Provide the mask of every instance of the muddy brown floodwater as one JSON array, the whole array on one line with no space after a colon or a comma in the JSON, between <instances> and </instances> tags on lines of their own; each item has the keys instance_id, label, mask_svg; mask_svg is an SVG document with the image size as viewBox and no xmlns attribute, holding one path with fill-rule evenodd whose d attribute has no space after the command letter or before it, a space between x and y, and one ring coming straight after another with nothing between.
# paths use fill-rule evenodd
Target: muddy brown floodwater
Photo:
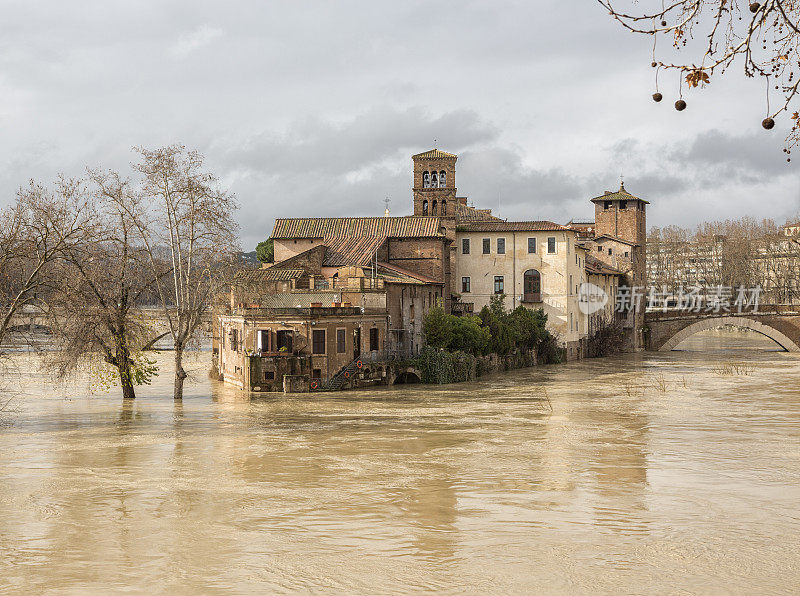
<instances>
[{"instance_id":1,"label":"muddy brown floodwater","mask_svg":"<svg viewBox=\"0 0 800 596\"><path fill-rule=\"evenodd\" d=\"M449 592L738 593L792 593L800 584L800 360L748 335L715 332L692 338L683 347L699 351L625 356L522 370L452 387L408 386L322 395L276 396L253 399L205 378L208 353L195 362L197 377L182 405L169 399L169 369L130 406L113 394L89 394L83 384L57 388L45 384L34 357L18 353L3 381L18 394L0 432L0 589L5 593L104 593L128 589L135 593L232 593L290 591L381 593L432 590Z\"/></svg>"}]
</instances>

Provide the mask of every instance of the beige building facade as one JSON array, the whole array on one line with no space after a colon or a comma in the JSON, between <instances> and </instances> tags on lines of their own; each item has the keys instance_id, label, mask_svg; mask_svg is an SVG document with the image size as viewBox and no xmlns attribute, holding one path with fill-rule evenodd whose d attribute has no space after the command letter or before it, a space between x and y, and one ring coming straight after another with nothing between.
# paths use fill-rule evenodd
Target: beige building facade
<instances>
[{"instance_id":1,"label":"beige building facade","mask_svg":"<svg viewBox=\"0 0 800 596\"><path fill-rule=\"evenodd\" d=\"M456 236L455 280L459 283L456 290L461 302L472 304L475 313L490 303L493 296L504 295L506 308L513 309L519 306L534 309L543 309L548 318L548 326L568 350L568 356L580 357L580 342L585 339L588 327L586 316L582 314L578 302L580 286L586 281L585 252L577 243L577 232L551 222L535 221L531 222L485 222L466 224L457 227Z\"/></svg>"}]
</instances>

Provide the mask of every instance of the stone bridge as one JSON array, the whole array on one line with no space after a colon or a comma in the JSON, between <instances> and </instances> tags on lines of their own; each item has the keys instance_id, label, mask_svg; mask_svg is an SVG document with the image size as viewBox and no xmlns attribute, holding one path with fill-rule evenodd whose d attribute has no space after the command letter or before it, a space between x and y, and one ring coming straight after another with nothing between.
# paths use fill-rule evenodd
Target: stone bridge
<instances>
[{"instance_id":1,"label":"stone bridge","mask_svg":"<svg viewBox=\"0 0 800 596\"><path fill-rule=\"evenodd\" d=\"M28 333L38 332L49 333L54 318L42 309L34 306L25 306L22 310L17 313L10 319L9 332ZM162 309L157 307L142 307L133 309L137 316L159 333L169 332L168 325ZM201 328L208 333L211 329L211 318L208 314L203 317Z\"/></svg>"},{"instance_id":2,"label":"stone bridge","mask_svg":"<svg viewBox=\"0 0 800 596\"><path fill-rule=\"evenodd\" d=\"M749 308L738 312L694 312L667 310L647 312L645 316L646 341L647 349L655 351L669 351L675 348L679 343L698 332L728 325L752 330L771 339L786 351L800 352L800 305L759 305L758 309Z\"/></svg>"}]
</instances>

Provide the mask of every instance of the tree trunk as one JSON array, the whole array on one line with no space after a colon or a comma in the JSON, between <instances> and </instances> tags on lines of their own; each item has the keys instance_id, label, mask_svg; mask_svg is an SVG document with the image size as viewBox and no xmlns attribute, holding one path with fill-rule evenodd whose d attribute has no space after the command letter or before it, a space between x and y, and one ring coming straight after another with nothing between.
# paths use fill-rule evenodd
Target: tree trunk
<instances>
[{"instance_id":1,"label":"tree trunk","mask_svg":"<svg viewBox=\"0 0 800 596\"><path fill-rule=\"evenodd\" d=\"M125 358L118 366L120 381L124 400L133 399L136 397L134 388L131 368L129 359Z\"/></svg>"},{"instance_id":2,"label":"tree trunk","mask_svg":"<svg viewBox=\"0 0 800 596\"><path fill-rule=\"evenodd\" d=\"M179 400L183 399L184 381L188 375L185 371L182 365L183 350L183 346L176 344L175 347L175 370L174 393L174 399Z\"/></svg>"}]
</instances>

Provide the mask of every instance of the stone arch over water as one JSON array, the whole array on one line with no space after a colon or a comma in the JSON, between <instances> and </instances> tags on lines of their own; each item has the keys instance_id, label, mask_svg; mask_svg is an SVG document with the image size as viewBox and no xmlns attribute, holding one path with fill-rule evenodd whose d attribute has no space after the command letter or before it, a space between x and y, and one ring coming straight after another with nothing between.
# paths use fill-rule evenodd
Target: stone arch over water
<instances>
[{"instance_id":1,"label":"stone arch over water","mask_svg":"<svg viewBox=\"0 0 800 596\"><path fill-rule=\"evenodd\" d=\"M660 347L658 351L670 351L687 338L699 332L713 329L727 325L751 330L767 337L773 341L786 351L793 352L800 352L800 346L783 333L771 326L749 318L737 316L723 316L701 319L680 330Z\"/></svg>"}]
</instances>

